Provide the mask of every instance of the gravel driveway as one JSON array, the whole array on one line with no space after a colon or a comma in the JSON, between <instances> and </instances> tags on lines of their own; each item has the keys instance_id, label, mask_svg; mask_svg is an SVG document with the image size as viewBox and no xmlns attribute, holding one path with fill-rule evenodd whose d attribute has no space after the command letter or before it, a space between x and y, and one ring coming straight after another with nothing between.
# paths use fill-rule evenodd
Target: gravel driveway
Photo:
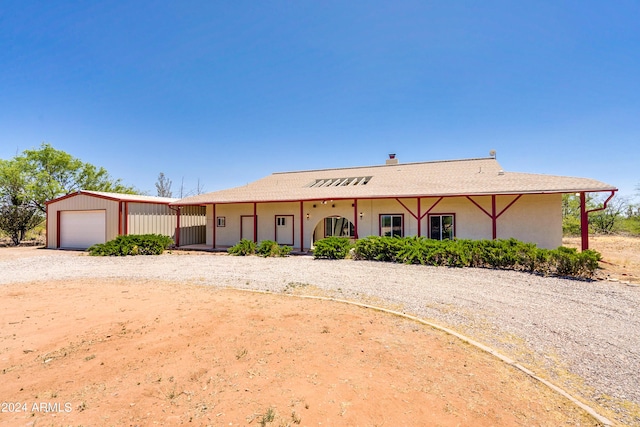
<instances>
[{"instance_id":1,"label":"gravel driveway","mask_svg":"<svg viewBox=\"0 0 640 427\"><path fill-rule=\"evenodd\" d=\"M154 257L92 257L71 253L43 251L42 255L0 261L0 284L41 280L77 279L84 277L142 279L187 282L206 285L284 292L294 287L301 288L311 285L336 298L372 301L377 305L386 305L455 329L498 350L578 396L614 412L616 421L631 425L640 425L640 319L640 288L612 282L590 282L540 277L524 273L483 269L454 269L360 261L323 261L304 256L282 258L236 257L205 254L170 254ZM636 410L624 408L621 401L628 401L636 405Z\"/></svg>"}]
</instances>

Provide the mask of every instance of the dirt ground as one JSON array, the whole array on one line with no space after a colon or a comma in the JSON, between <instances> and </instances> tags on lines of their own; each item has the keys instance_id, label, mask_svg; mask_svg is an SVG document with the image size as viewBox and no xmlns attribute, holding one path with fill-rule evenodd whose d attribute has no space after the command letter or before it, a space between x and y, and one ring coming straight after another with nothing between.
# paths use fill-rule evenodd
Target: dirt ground
<instances>
[{"instance_id":1,"label":"dirt ground","mask_svg":"<svg viewBox=\"0 0 640 427\"><path fill-rule=\"evenodd\" d=\"M594 420L558 394L483 352L441 332L396 316L345 304L280 295L254 293L183 284L90 279L79 281L43 282L0 286L0 426L115 425L308 426L324 425L333 426L515 426L598 425ZM604 256L614 267L627 269L630 278L638 278L638 247L618 257ZM0 248L0 261L42 254L33 248ZM592 247L598 250L598 242L593 238Z\"/></svg>"},{"instance_id":2,"label":"dirt ground","mask_svg":"<svg viewBox=\"0 0 640 427\"><path fill-rule=\"evenodd\" d=\"M601 269L598 273L597 278L606 280L610 280L640 284L640 237L616 236L590 236L589 241L589 248L600 252L603 258L600 264ZM581 241L579 237L573 238L563 238L563 246L581 248Z\"/></svg>"}]
</instances>

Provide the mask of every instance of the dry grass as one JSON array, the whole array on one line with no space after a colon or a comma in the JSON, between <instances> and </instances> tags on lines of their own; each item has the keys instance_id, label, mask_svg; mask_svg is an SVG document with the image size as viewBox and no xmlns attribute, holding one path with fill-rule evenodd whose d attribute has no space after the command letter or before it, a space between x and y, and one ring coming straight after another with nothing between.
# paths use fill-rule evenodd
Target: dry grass
<instances>
[{"instance_id":1,"label":"dry grass","mask_svg":"<svg viewBox=\"0 0 640 427\"><path fill-rule=\"evenodd\" d=\"M633 284L640 284L640 237L624 236L611 235L613 236L590 236L589 241L589 248L595 250L602 254L602 260L600 264L601 270L598 277L602 279L612 280L616 280ZM580 237L567 237L563 239L563 246L580 248L581 242Z\"/></svg>"}]
</instances>

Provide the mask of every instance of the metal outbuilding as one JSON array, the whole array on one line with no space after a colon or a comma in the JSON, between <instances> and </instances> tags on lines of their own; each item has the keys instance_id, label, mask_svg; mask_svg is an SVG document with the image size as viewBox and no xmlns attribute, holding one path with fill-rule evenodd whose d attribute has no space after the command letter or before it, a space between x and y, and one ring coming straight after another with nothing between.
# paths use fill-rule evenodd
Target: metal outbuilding
<instances>
[{"instance_id":1,"label":"metal outbuilding","mask_svg":"<svg viewBox=\"0 0 640 427\"><path fill-rule=\"evenodd\" d=\"M120 235L156 234L167 235L173 239L177 246L204 243L206 239L206 219L204 206L188 206L177 208L169 205L178 199L82 190L47 202L47 248L85 249L96 243L102 243L114 239Z\"/></svg>"}]
</instances>

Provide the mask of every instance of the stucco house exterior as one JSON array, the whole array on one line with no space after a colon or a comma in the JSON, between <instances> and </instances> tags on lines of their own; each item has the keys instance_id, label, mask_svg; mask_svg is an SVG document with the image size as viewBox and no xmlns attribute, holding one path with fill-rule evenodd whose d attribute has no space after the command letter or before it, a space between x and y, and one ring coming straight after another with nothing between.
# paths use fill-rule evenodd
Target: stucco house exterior
<instances>
[{"instance_id":1,"label":"stucco house exterior","mask_svg":"<svg viewBox=\"0 0 640 427\"><path fill-rule=\"evenodd\" d=\"M582 202L583 249L588 248L587 213L584 207L585 193L608 192L612 198L617 190L614 186L591 179L504 171L495 157L444 161L401 163L391 154L384 165L275 173L246 185L171 201L169 205L183 212L194 206L206 208L206 228L204 244L213 249L230 247L243 238L258 242L267 239L291 246L298 251L308 251L316 240L329 236L344 236L355 238L370 236L423 236L436 239L460 238L471 239L513 238L534 243L543 248L556 248L562 243L562 195L568 193L580 194Z\"/></svg>"}]
</instances>

